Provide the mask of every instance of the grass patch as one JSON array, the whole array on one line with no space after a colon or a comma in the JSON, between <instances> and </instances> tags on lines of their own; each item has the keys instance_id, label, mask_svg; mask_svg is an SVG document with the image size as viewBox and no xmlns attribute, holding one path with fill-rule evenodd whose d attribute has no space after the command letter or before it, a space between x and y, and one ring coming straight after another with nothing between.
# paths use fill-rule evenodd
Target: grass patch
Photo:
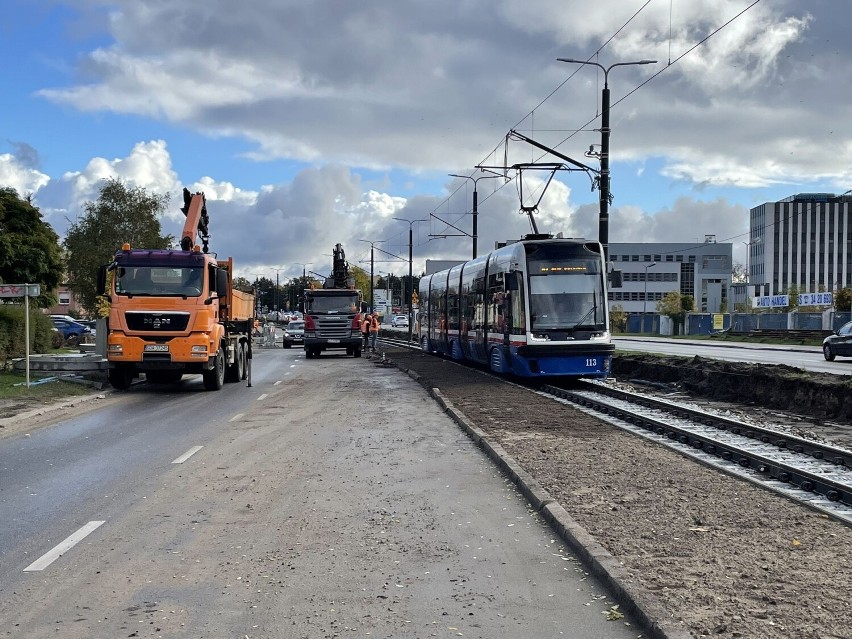
<instances>
[{"instance_id":1,"label":"grass patch","mask_svg":"<svg viewBox=\"0 0 852 639\"><path fill-rule=\"evenodd\" d=\"M2 371L0 375L0 400L13 400L17 399L26 400L50 400L88 394L95 392L91 387L59 380L31 386L27 389L25 373ZM30 379L31 384L39 379L31 374Z\"/></svg>"}]
</instances>

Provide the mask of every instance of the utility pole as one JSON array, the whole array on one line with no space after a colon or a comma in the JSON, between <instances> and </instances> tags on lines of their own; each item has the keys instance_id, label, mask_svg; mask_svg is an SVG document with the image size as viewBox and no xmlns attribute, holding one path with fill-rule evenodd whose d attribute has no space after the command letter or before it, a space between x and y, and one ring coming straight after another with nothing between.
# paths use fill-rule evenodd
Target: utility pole
<instances>
[{"instance_id":1,"label":"utility pole","mask_svg":"<svg viewBox=\"0 0 852 639\"><path fill-rule=\"evenodd\" d=\"M467 176L456 174L449 174L449 176L454 177L471 180L474 184L473 193L472 216L472 257L474 260L477 256L478 232L478 201L477 182L481 179L490 179L504 177L500 175L486 175L475 178L471 176Z\"/></svg>"},{"instance_id":2,"label":"utility pole","mask_svg":"<svg viewBox=\"0 0 852 639\"><path fill-rule=\"evenodd\" d=\"M411 293L408 297L409 319L409 331L408 340L410 343L412 339L413 323L413 297L414 293L413 272L413 224L419 222L428 222L424 219L410 220L393 217L394 220L405 222L409 224L409 284L411 288Z\"/></svg>"},{"instance_id":3,"label":"utility pole","mask_svg":"<svg viewBox=\"0 0 852 639\"><path fill-rule=\"evenodd\" d=\"M375 313L374 292L374 255L375 245L384 241L385 240L374 241L359 239L359 241L370 243L371 247L370 268L370 308L372 313Z\"/></svg>"},{"instance_id":4,"label":"utility pole","mask_svg":"<svg viewBox=\"0 0 852 639\"><path fill-rule=\"evenodd\" d=\"M599 241L603 246L605 262L608 262L609 249L608 244L608 239L610 188L609 150L610 144L610 91L608 87L608 74L611 69L618 66L655 64L657 60L643 60L632 62L616 63L606 67L596 62L578 60L567 58L557 58L558 61L576 64L596 66L604 71L604 85L601 102L601 137L599 203L600 210L599 217Z\"/></svg>"}]
</instances>

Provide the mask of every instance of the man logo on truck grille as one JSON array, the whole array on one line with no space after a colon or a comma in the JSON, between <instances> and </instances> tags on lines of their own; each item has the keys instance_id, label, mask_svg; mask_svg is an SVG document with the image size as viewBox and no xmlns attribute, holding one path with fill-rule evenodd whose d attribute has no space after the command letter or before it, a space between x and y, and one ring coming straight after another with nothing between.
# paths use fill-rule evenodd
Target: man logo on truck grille
<instances>
[{"instance_id":1,"label":"man logo on truck grille","mask_svg":"<svg viewBox=\"0 0 852 639\"><path fill-rule=\"evenodd\" d=\"M152 325L154 329L158 329L171 323L170 318L166 317L154 316L153 318L149 317L145 317L143 321L148 325Z\"/></svg>"}]
</instances>

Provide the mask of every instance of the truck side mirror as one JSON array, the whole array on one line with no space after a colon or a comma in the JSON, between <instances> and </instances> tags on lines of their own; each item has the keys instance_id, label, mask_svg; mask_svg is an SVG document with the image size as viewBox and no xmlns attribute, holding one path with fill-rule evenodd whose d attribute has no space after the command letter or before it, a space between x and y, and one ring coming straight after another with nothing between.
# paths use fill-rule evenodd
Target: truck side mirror
<instances>
[{"instance_id":1,"label":"truck side mirror","mask_svg":"<svg viewBox=\"0 0 852 639\"><path fill-rule=\"evenodd\" d=\"M220 304L228 304L227 296L228 290L228 271L220 268L216 270L216 291L220 299Z\"/></svg>"},{"instance_id":2,"label":"truck side mirror","mask_svg":"<svg viewBox=\"0 0 852 639\"><path fill-rule=\"evenodd\" d=\"M106 294L106 281L107 267L106 265L98 267L96 278L96 293L101 296Z\"/></svg>"}]
</instances>

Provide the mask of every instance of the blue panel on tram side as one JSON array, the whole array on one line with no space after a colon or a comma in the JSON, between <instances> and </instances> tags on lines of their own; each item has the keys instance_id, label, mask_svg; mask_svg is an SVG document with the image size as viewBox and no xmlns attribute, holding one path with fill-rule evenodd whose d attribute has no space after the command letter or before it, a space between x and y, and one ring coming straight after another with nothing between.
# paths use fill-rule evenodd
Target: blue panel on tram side
<instances>
[{"instance_id":1,"label":"blue panel on tram side","mask_svg":"<svg viewBox=\"0 0 852 639\"><path fill-rule=\"evenodd\" d=\"M566 377L589 378L607 378L611 372L612 356L608 354L574 355L566 355L535 357L521 357L513 352L512 357L512 366L514 374L524 377Z\"/></svg>"}]
</instances>

